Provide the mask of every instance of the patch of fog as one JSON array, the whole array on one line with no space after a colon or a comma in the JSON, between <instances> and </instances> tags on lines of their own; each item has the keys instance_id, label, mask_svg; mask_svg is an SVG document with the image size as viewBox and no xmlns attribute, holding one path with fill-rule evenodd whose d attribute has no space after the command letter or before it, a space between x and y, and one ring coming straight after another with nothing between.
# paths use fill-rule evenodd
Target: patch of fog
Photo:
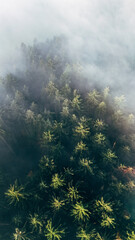
<instances>
[{"instance_id":1,"label":"patch of fog","mask_svg":"<svg viewBox=\"0 0 135 240\"><path fill-rule=\"evenodd\" d=\"M28 44L32 44L33 40L37 37L38 41L43 41L54 36L63 34L68 38L69 44L67 48L73 59L77 60L85 67L84 71L90 81L96 82L101 86L105 85L110 86L112 90L118 94L125 94L129 100L131 108L134 108L134 95L135 83L134 79L135 73L135 30L134 26L135 22L135 2L132 0L109 0L82 0L75 1L69 0L28 0L18 0L6 0L0 3L0 45L2 46L0 52L0 75L5 74L8 72L14 72L16 68L24 69L23 59L20 54L19 49L21 42Z\"/></svg>"}]
</instances>

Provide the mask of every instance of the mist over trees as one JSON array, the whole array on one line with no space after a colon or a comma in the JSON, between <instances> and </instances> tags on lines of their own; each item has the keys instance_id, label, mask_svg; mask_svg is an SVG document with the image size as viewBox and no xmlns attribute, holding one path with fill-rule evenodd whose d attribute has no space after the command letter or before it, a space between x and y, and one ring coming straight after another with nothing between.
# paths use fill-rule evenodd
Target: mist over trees
<instances>
[{"instance_id":1,"label":"mist over trees","mask_svg":"<svg viewBox=\"0 0 135 240\"><path fill-rule=\"evenodd\" d=\"M83 75L82 67L78 62L74 62L66 50L66 38L56 37L52 40L48 40L44 43L35 42L32 46L21 45L24 62L24 71L18 70L15 75L11 73L2 78L0 83L2 91L0 109L0 152L1 156L0 167L0 239L12 239L17 240L36 239L58 240L63 239L98 240L135 239L135 208L134 204L135 198L135 167L134 163L135 153L135 128L134 115L125 110L125 96L113 97L108 86L103 89L93 85L93 79L91 86L87 84L87 79Z\"/></svg>"}]
</instances>

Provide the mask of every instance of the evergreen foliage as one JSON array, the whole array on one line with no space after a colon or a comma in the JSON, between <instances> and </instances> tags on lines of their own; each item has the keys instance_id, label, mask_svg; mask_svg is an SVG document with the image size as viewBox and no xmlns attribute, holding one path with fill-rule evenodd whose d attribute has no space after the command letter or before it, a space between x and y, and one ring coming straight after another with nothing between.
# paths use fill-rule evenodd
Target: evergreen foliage
<instances>
[{"instance_id":1,"label":"evergreen foliage","mask_svg":"<svg viewBox=\"0 0 135 240\"><path fill-rule=\"evenodd\" d=\"M61 38L56 38L45 43L34 43L33 47L22 44L22 51L26 62L25 71L7 75L3 82L6 93L5 99L0 106L0 133L1 153L5 158L5 164L1 165L0 184L1 188L0 197L0 208L1 212L0 223L9 224L8 237L4 231L5 240L9 239L22 240L31 239L42 240L72 240L76 239L85 240L95 240L135 239L135 208L134 204L135 198L134 190L135 186L135 130L134 114L124 111L125 100L124 96L113 98L108 87L101 89L85 86L83 74L79 64L74 64L65 51L66 40Z\"/></svg>"}]
</instances>

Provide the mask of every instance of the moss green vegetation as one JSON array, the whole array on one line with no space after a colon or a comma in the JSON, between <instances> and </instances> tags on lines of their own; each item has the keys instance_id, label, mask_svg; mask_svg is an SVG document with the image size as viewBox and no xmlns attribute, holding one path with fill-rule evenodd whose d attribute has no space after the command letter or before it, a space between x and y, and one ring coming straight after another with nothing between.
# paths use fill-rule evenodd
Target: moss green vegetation
<instances>
[{"instance_id":1,"label":"moss green vegetation","mask_svg":"<svg viewBox=\"0 0 135 240\"><path fill-rule=\"evenodd\" d=\"M85 240L118 240L135 239L135 208L134 204L135 198L135 170L134 166L135 152L135 146L134 115L124 110L124 97L112 97L108 87L100 90L96 87L90 87L85 84L85 80L78 64L72 63L65 51L65 40L58 38L44 44L35 43L32 47L28 47L23 44L22 48L26 64L24 72L19 72L15 75L9 74L2 80L6 94L2 101L0 109L1 117L0 121L1 149L5 161L1 166L0 180L1 192L0 207L1 213L0 222L5 230L0 229L1 233L0 239L4 239L25 240L72 240L76 239Z\"/></svg>"}]
</instances>

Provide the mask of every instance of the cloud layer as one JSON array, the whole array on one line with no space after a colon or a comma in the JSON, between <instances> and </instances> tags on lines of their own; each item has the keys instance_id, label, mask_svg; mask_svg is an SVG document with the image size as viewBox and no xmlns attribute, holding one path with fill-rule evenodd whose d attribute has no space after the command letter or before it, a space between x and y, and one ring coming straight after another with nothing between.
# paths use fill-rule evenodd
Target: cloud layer
<instances>
[{"instance_id":1,"label":"cloud layer","mask_svg":"<svg viewBox=\"0 0 135 240\"><path fill-rule=\"evenodd\" d=\"M9 0L0 3L0 44L1 48L0 53L0 72L3 73L14 70L14 65L20 62L14 60L14 57L20 59L19 53L17 54L21 42L29 43L31 44L35 38L40 41L43 41L56 35L63 34L69 38L69 45L73 56L77 56L84 65L85 63L85 72L89 75L89 79L93 79L101 84L109 85L114 89L127 94L132 103L134 100L134 96L135 82L134 78L135 74L135 30L134 26L135 22L135 2L132 0L82 0L37 0Z\"/></svg>"}]
</instances>

